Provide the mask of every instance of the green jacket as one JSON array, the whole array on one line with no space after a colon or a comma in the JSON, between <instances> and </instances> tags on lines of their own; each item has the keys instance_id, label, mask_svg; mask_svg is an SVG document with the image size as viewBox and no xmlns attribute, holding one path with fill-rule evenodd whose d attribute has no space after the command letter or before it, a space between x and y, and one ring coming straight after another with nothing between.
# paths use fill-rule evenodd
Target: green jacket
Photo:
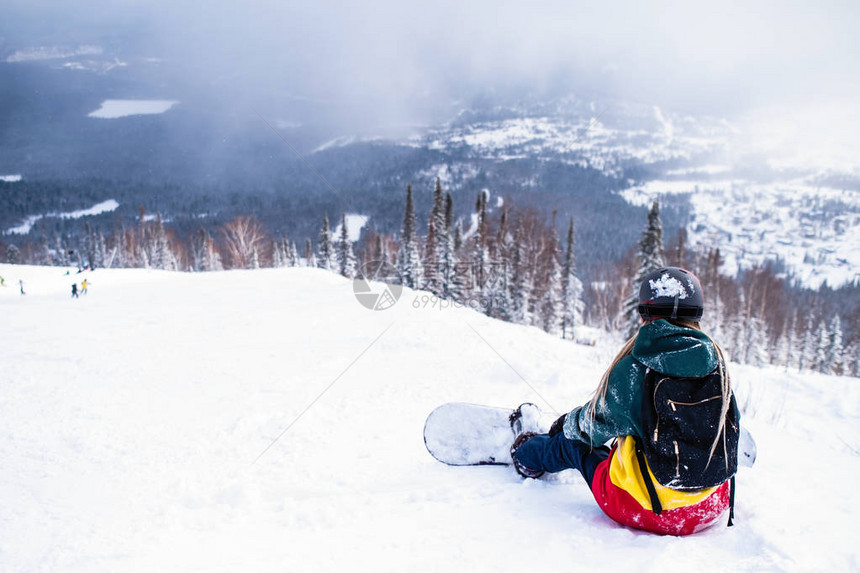
<instances>
[{"instance_id":1,"label":"green jacket","mask_svg":"<svg viewBox=\"0 0 860 573\"><path fill-rule=\"evenodd\" d=\"M711 372L718 365L718 357L714 345L706 335L700 331L675 325L663 319L644 324L640 329L631 354L620 360L610 373L605 401L599 404L592 423L587 414L587 404L576 408L567 415L564 425L564 436L599 446L616 437L630 435L642 438L641 420L642 386L646 368L650 368L660 373L676 377L702 377Z\"/></svg>"}]
</instances>

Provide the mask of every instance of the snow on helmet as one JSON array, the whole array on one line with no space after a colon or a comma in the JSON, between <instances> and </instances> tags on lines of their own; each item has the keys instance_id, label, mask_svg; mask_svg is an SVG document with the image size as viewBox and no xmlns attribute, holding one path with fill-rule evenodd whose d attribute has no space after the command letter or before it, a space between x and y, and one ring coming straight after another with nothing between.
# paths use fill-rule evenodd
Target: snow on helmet
<instances>
[{"instance_id":1,"label":"snow on helmet","mask_svg":"<svg viewBox=\"0 0 860 573\"><path fill-rule=\"evenodd\" d=\"M660 318L683 319L698 322L703 314L703 298L702 289L699 281L695 275L684 269L676 267L664 267L648 273L640 286L638 311L641 317L646 320Z\"/></svg>"}]
</instances>

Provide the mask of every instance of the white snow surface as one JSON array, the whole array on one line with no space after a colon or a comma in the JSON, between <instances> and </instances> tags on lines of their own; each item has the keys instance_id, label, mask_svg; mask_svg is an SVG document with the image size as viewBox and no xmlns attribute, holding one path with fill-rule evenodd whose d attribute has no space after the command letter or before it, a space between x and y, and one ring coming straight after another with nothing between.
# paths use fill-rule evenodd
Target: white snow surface
<instances>
[{"instance_id":1,"label":"white snow surface","mask_svg":"<svg viewBox=\"0 0 860 573\"><path fill-rule=\"evenodd\" d=\"M116 100L110 99L102 102L100 108L88 114L88 117L109 119L137 115L162 114L180 102L175 100Z\"/></svg>"},{"instance_id":2,"label":"white snow surface","mask_svg":"<svg viewBox=\"0 0 860 573\"><path fill-rule=\"evenodd\" d=\"M43 46L17 50L11 55L4 60L8 63L26 62L58 59L66 59L79 56L100 56L103 52L102 46L94 45L81 45L76 47L60 46Z\"/></svg>"},{"instance_id":3,"label":"white snow surface","mask_svg":"<svg viewBox=\"0 0 860 573\"><path fill-rule=\"evenodd\" d=\"M392 310L370 312L354 300L351 282L326 271L300 268L189 274L139 270L99 270L89 274L89 294L70 300L70 285L86 276L58 268L0 265L0 299L3 399L0 403L0 570L38 572L265 571L849 571L860 567L855 528L860 512L856 475L860 474L860 380L730 365L745 424L758 439L758 464L739 472L735 527L717 526L688 538L661 537L620 527L602 514L580 476L571 470L546 479L523 481L508 467L449 467L427 454L421 437L425 418L436 406L453 400L509 407L529 400L560 413L586 401L620 343L594 330L584 333L599 340L594 348L569 343L532 328L497 322L467 309L413 307L416 292L407 289ZM17 280L23 280L27 296L18 294Z\"/></svg>"},{"instance_id":4,"label":"white snow surface","mask_svg":"<svg viewBox=\"0 0 860 573\"><path fill-rule=\"evenodd\" d=\"M366 215L346 213L347 232L348 240L352 242L358 241L360 237L361 231L368 221L370 217ZM339 222L332 233L333 240L337 240L340 238L341 230L341 225Z\"/></svg>"}]
</instances>

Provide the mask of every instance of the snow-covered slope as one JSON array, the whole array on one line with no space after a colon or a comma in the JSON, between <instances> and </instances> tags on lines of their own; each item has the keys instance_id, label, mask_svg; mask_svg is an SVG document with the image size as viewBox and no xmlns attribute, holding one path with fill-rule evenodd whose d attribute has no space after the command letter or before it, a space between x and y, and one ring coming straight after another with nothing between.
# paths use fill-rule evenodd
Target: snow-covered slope
<instances>
[{"instance_id":1,"label":"snow-covered slope","mask_svg":"<svg viewBox=\"0 0 860 573\"><path fill-rule=\"evenodd\" d=\"M59 213L49 213L42 215L35 215L27 217L25 221L19 226L4 231L9 234L27 234L36 223L42 219L48 217L55 217L63 219L79 219L83 217L91 216L114 211L119 207L119 203L115 199L110 199L96 204L89 208L69 212Z\"/></svg>"},{"instance_id":2,"label":"snow-covered slope","mask_svg":"<svg viewBox=\"0 0 860 573\"><path fill-rule=\"evenodd\" d=\"M524 482L508 467L445 467L426 454L421 435L425 417L437 404L456 400L505 406L530 400L561 412L586 400L618 344L602 335L594 348L554 339L535 329L496 322L469 310L422 307L408 289L391 310L372 312L355 302L350 282L322 270L292 269L195 274L102 269L89 275L89 294L70 300L70 286L84 277L58 269L0 265L0 299L3 399L0 403L0 571L485 571L852 570L860 564L854 531L860 500L854 484L860 467L857 438L860 380L733 366L732 371L747 425L759 440L757 467L739 473L735 528L717 527L687 539L663 538L621 528L602 515L580 477L569 472L545 480ZM27 295L18 294L17 280L23 279Z\"/></svg>"},{"instance_id":3,"label":"snow-covered slope","mask_svg":"<svg viewBox=\"0 0 860 573\"><path fill-rule=\"evenodd\" d=\"M107 119L112 119L137 115L148 115L165 113L167 111L179 102L174 100L123 100L109 99L103 101L99 108L89 113L88 117Z\"/></svg>"},{"instance_id":4,"label":"snow-covered slope","mask_svg":"<svg viewBox=\"0 0 860 573\"><path fill-rule=\"evenodd\" d=\"M648 173L640 180L628 180L622 195L632 204L648 204L655 199L681 194L690 196L691 219L687 225L690 247L719 248L726 257L724 272L728 274L770 261L781 265L783 276L797 279L805 286L816 289L826 280L830 286L840 286L860 279L860 191L856 190L857 166L837 172L809 162L779 169L763 156L751 157L742 151L750 135L744 129L719 118L690 116L652 107L616 101L592 102L570 98L551 104L498 109L487 117L466 117L412 140L412 144L459 155L463 162L441 164L419 175L436 174L448 185L475 177L481 173L470 160L505 161L530 158L546 162L553 161L595 169L622 179L633 164Z\"/></svg>"},{"instance_id":5,"label":"snow-covered slope","mask_svg":"<svg viewBox=\"0 0 860 573\"><path fill-rule=\"evenodd\" d=\"M825 282L832 287L860 281L860 192L811 183L804 180L775 181L766 183L709 174L699 179L656 180L625 190L622 194L633 203L648 204L655 198L673 194L689 194L693 213L688 228L690 244L710 248L718 247L726 260L723 272L729 274L770 261L781 265L785 276L791 276L807 287L817 289Z\"/></svg>"},{"instance_id":6,"label":"snow-covered slope","mask_svg":"<svg viewBox=\"0 0 860 573\"><path fill-rule=\"evenodd\" d=\"M672 160L688 160L722 150L735 131L725 120L706 117L695 118L662 110L656 106L646 106L616 101L590 102L573 98L566 98L549 105L523 105L509 109L501 108L485 117L464 117L441 128L431 130L425 135L413 138L412 143L438 150L464 149L468 157L502 160L526 158L539 158L543 160L559 160L570 164L597 169L621 177L624 167L634 161L648 164Z\"/></svg>"}]
</instances>

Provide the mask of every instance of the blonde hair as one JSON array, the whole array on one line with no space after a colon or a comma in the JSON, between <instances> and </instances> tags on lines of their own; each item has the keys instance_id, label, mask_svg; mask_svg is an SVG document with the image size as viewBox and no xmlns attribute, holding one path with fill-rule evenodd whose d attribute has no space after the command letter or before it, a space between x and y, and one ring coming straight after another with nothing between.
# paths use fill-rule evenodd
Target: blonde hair
<instances>
[{"instance_id":1,"label":"blonde hair","mask_svg":"<svg viewBox=\"0 0 860 573\"><path fill-rule=\"evenodd\" d=\"M731 383L723 351L719 345L705 333L703 333L712 344L718 357L718 366L721 383L721 393L722 403L719 423L716 435L709 452L709 462L712 457L721 437L725 432L726 415L729 409L732 395ZM612 371L622 359L631 354L638 335L638 333L626 341L602 376L600 381L592 397L587 406L586 414L590 425L593 424L599 403L605 403L610 375ZM677 325L703 332L698 323L679 319L671 322ZM728 465L728 456L726 451L726 444L724 439L723 443L725 458Z\"/></svg>"}]
</instances>

